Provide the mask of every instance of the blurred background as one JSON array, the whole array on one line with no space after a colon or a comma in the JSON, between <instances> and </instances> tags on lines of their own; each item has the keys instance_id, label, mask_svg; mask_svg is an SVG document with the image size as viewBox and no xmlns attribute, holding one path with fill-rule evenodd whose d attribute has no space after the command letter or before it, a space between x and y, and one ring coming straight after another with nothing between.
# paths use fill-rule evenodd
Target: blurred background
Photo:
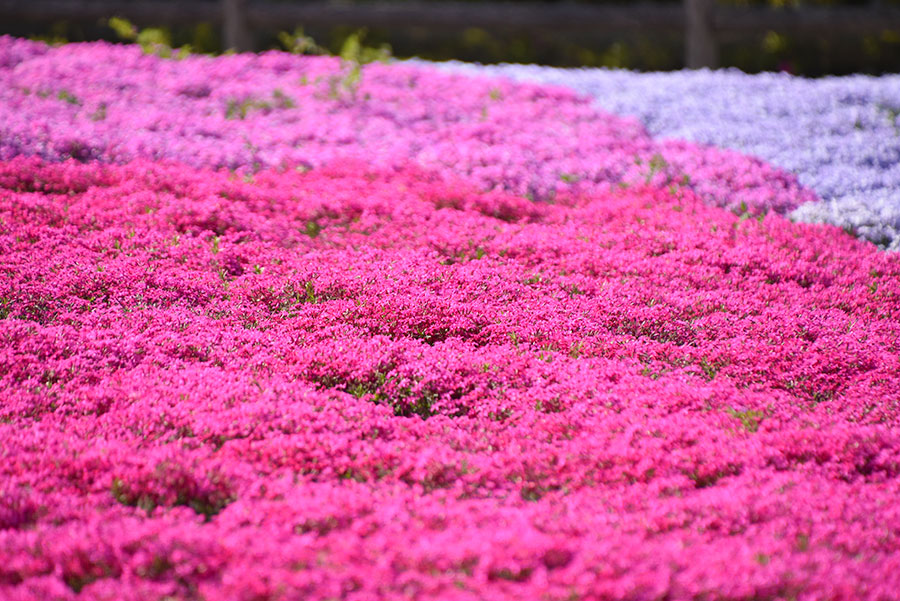
<instances>
[{"instance_id":1,"label":"blurred background","mask_svg":"<svg viewBox=\"0 0 900 601\"><path fill-rule=\"evenodd\" d=\"M785 71L804 76L857 73L880 74L900 71L900 0L643 0L632 2L597 0L537 0L498 2L494 0L361 0L336 2L323 0L0 0L0 33L59 43L98 40L140 43L194 52L219 53L228 50L262 50L273 48L305 53L338 53L350 40L399 58L452 59L485 63L511 62L566 66L600 66L641 70L672 70L687 67L736 67L746 72Z\"/></svg>"}]
</instances>

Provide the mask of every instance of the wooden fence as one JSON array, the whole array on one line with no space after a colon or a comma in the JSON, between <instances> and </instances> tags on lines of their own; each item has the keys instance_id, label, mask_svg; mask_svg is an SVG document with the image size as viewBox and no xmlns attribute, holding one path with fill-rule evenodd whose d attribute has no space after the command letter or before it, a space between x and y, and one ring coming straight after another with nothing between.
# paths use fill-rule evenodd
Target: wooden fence
<instances>
[{"instance_id":1,"label":"wooden fence","mask_svg":"<svg viewBox=\"0 0 900 601\"><path fill-rule=\"evenodd\" d=\"M809 6L787 9L718 6L711 0L682 0L683 4L644 2L625 4L591 5L569 3L545 4L530 2L465 2L396 0L352 3L337 3L326 0L310 0L300 3L278 3L260 0L0 0L0 20L47 21L104 18L119 15L140 24L178 24L208 22L221 26L226 47L252 51L252 32L290 30L298 25L402 28L412 26L439 29L457 29L477 27L492 31L544 32L582 31L605 35L628 32L678 32L685 36L685 65L690 68L717 67L717 38L730 33L761 33L767 31L824 36L839 34L861 35L900 29L900 9L875 2L870 6L836 7Z\"/></svg>"}]
</instances>

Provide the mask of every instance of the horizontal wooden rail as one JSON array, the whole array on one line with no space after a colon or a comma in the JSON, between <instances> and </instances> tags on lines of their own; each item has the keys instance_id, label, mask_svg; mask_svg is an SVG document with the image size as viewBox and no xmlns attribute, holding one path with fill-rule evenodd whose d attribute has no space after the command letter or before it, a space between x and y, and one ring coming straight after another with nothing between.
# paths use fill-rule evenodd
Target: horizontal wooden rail
<instances>
[{"instance_id":1,"label":"horizontal wooden rail","mask_svg":"<svg viewBox=\"0 0 900 601\"><path fill-rule=\"evenodd\" d=\"M885 6L834 6L830 7L818 6L809 6L789 9L778 9L727 7L716 7L713 13L712 26L715 31L738 33L775 31L785 33L822 35L835 34L863 35L882 32L888 30L900 30L900 8Z\"/></svg>"},{"instance_id":2,"label":"horizontal wooden rail","mask_svg":"<svg viewBox=\"0 0 900 601\"><path fill-rule=\"evenodd\" d=\"M594 31L607 32L671 29L676 30L683 26L683 14L680 5L649 2L619 5L603 5L518 3L392 2L342 4L310 2L298 4L247 4L247 16L253 25L266 28L287 22L299 22L320 25L339 25L385 27L421 26L432 28L457 29L471 27L499 30L551 31Z\"/></svg>"},{"instance_id":3,"label":"horizontal wooden rail","mask_svg":"<svg viewBox=\"0 0 900 601\"><path fill-rule=\"evenodd\" d=\"M89 20L119 16L142 22L164 24L200 22L222 23L222 8L218 2L210 2L155 0L0 0L0 20L11 20L15 19L35 21L80 20Z\"/></svg>"},{"instance_id":4,"label":"horizontal wooden rail","mask_svg":"<svg viewBox=\"0 0 900 601\"><path fill-rule=\"evenodd\" d=\"M300 3L274 3L246 1L243 8L246 19L252 27L290 29L297 24L328 26L335 25L385 27L417 26L454 29L470 27L566 31L596 29L603 31L654 29L679 29L683 27L683 15L680 5L649 2L618 5L549 4L506 2L473 3L440 1L436 2L381 2L337 3L319 0ZM96 19L113 16L163 24L203 21L219 24L223 22L222 3L207 1L141 0L0 0L0 18L29 20Z\"/></svg>"},{"instance_id":5,"label":"horizontal wooden rail","mask_svg":"<svg viewBox=\"0 0 900 601\"><path fill-rule=\"evenodd\" d=\"M682 30L685 26L684 8L677 4L649 2L602 5L501 2L468 3L464 2L379 2L337 3L319 0L300 3L277 3L247 0L244 7L246 19L252 27L289 29L296 24L400 27L411 26L457 28L474 27L554 31L597 30L604 33L626 30ZM729 32L765 31L866 33L900 28L900 9L888 6L870 7L822 7L814 6L780 9L716 6L712 10L712 26L716 31ZM169 24L183 22L206 22L221 24L223 20L222 4L214 0L0 0L0 18L30 20L96 19L118 15L135 20Z\"/></svg>"}]
</instances>

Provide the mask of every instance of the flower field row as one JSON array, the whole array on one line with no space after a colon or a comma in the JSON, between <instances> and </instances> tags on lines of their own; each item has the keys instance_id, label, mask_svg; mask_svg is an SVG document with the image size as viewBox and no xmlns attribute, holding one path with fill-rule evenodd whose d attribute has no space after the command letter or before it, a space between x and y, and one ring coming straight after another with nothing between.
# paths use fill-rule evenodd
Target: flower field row
<instances>
[{"instance_id":1,"label":"flower field row","mask_svg":"<svg viewBox=\"0 0 900 601\"><path fill-rule=\"evenodd\" d=\"M900 258L829 228L792 224L778 215L749 219L705 204L687 187L636 186L542 204L414 169L377 169L353 162L302 173L263 170L250 177L140 161L121 166L17 158L0 166L0 399L0 597L7 599L326 599L423 598L460 599L889 599L900 584L899 439L900 335Z\"/></svg>"},{"instance_id":2,"label":"flower field row","mask_svg":"<svg viewBox=\"0 0 900 601\"><path fill-rule=\"evenodd\" d=\"M801 206L791 217L802 221L831 223L847 229L890 250L900 250L900 76L867 77L859 76L810 80L782 74L745 75L739 72L707 71L644 74L598 69L570 70L521 65L479 66L457 63L445 67L467 73L501 75L518 80L565 86L595 97L598 105L613 113L638 117L652 135L682 139L729 148L756 156L797 174L801 183L813 189L824 201Z\"/></svg>"},{"instance_id":3,"label":"flower field row","mask_svg":"<svg viewBox=\"0 0 900 601\"><path fill-rule=\"evenodd\" d=\"M442 74L432 69L376 64L365 66L361 73L331 57L300 57L282 53L217 57L193 56L177 62L143 54L140 48L89 43L52 48L26 41L0 37L0 159L33 154L53 161L68 158L122 163L139 158L175 160L199 167L242 169L304 165L315 167L351 157L376 165L405 165L410 161L450 177L464 176L486 188L497 187L546 202L562 191L589 193L617 183L638 183L650 180L688 183L709 202L734 209L787 211L815 198L790 175L735 152L674 140L657 143L637 121L598 112L589 102L567 90Z\"/></svg>"},{"instance_id":4,"label":"flower field row","mask_svg":"<svg viewBox=\"0 0 900 601\"><path fill-rule=\"evenodd\" d=\"M57 47L0 37L0 599L15 600L542 600L891 600L900 585L900 253L886 253L831 226L793 223L784 215L814 205L817 195L783 170L741 153L687 141L654 139L637 119L606 114L567 88L448 74L417 65L365 65L278 53L164 60L133 47L90 44Z\"/></svg>"}]
</instances>

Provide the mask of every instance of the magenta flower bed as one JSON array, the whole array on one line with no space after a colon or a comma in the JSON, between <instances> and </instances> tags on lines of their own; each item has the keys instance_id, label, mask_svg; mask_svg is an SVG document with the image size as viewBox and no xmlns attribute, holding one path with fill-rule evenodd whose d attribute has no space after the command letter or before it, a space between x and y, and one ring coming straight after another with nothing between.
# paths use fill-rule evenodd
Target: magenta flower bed
<instances>
[{"instance_id":1,"label":"magenta flower bed","mask_svg":"<svg viewBox=\"0 0 900 601\"><path fill-rule=\"evenodd\" d=\"M900 588L900 435L900 255L882 253L832 227L795 225L776 215L748 219L707 205L686 185L638 185L581 195L558 191L555 204L543 204L422 170L341 162L308 172L262 170L251 177L141 161L120 165L46 163L32 156L0 164L0 597L4 599L829 599L892 599Z\"/></svg>"},{"instance_id":2,"label":"magenta flower bed","mask_svg":"<svg viewBox=\"0 0 900 601\"><path fill-rule=\"evenodd\" d=\"M654 141L636 119L616 117L594 109L591 100L565 89L446 74L433 69L379 64L365 66L357 82L337 58L301 57L278 52L219 57L194 56L178 61L144 55L140 48L96 43L57 47L0 37L0 160L30 154L56 161L68 158L121 163L136 159L175 160L199 167L242 169L304 165L316 167L350 157L381 166L402 166L412 162L453 178L462 176L486 189L498 187L537 200L552 201L558 193L604 191L616 183L640 183L647 180L686 182L709 203L740 210L787 212L817 197L799 185L794 175L735 152L682 141Z\"/></svg>"}]
</instances>

